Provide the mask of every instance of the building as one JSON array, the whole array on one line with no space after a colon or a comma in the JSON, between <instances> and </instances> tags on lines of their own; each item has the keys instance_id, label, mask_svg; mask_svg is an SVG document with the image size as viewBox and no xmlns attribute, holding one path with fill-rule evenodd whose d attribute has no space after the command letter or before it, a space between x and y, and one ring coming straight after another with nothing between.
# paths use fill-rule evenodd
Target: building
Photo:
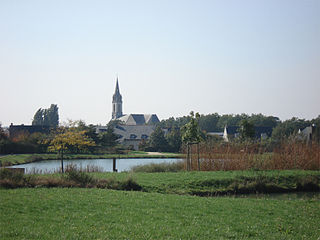
<instances>
[{"instance_id":1,"label":"building","mask_svg":"<svg viewBox=\"0 0 320 240\"><path fill-rule=\"evenodd\" d=\"M225 126L224 131L223 137L224 141L228 142L231 139L239 137L240 133L239 134L240 127L238 126ZM255 127L255 139L265 139L272 136L272 127L256 126Z\"/></svg>"},{"instance_id":2,"label":"building","mask_svg":"<svg viewBox=\"0 0 320 240\"><path fill-rule=\"evenodd\" d=\"M34 125L15 125L11 124L9 128L9 134L10 138L14 138L22 134L26 134L30 135L34 133L41 133L48 134L52 128L53 127L48 126Z\"/></svg>"},{"instance_id":3,"label":"building","mask_svg":"<svg viewBox=\"0 0 320 240\"><path fill-rule=\"evenodd\" d=\"M133 149L138 150L140 142L144 140L148 140L155 129L156 124L160 122L156 114L128 114L124 115L122 105L122 96L120 93L119 82L117 77L115 92L112 99L112 120L116 120L118 122L114 129L114 133L121 137L118 139L119 143L120 143L128 147L132 147ZM96 126L97 133L105 132L107 128L106 126Z\"/></svg>"},{"instance_id":4,"label":"building","mask_svg":"<svg viewBox=\"0 0 320 240\"><path fill-rule=\"evenodd\" d=\"M208 132L207 135L210 136L217 136L222 137L225 142L229 142L232 139L239 137L240 133L239 134L240 127L238 126L225 126L224 131L225 132ZM258 139L265 139L272 136L272 127L268 127L258 126L260 127L255 127L255 138Z\"/></svg>"},{"instance_id":5,"label":"building","mask_svg":"<svg viewBox=\"0 0 320 240\"><path fill-rule=\"evenodd\" d=\"M122 109L122 95L120 93L118 81L118 79L117 77L115 92L113 96L112 105L112 120L118 119L119 118L123 116Z\"/></svg>"},{"instance_id":6,"label":"building","mask_svg":"<svg viewBox=\"0 0 320 240\"><path fill-rule=\"evenodd\" d=\"M299 129L298 134L299 134L299 138L307 141L308 143L314 139L316 139L316 128L315 124L311 124L313 125L307 127L303 129Z\"/></svg>"}]
</instances>

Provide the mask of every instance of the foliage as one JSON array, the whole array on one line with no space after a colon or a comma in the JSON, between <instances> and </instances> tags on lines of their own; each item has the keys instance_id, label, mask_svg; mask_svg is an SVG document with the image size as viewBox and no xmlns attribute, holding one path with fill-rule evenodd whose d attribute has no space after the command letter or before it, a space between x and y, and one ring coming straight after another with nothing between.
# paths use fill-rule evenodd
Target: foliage
<instances>
[{"instance_id":1,"label":"foliage","mask_svg":"<svg viewBox=\"0 0 320 240\"><path fill-rule=\"evenodd\" d=\"M86 131L84 130L80 130L73 128L65 128L61 127L58 131L58 132L53 138L50 142L49 150L52 151L65 152L68 150L72 150L78 152L84 151L88 149L88 147L92 146L96 146L95 145L94 141L87 136L86 135Z\"/></svg>"},{"instance_id":2,"label":"foliage","mask_svg":"<svg viewBox=\"0 0 320 240\"><path fill-rule=\"evenodd\" d=\"M311 125L310 121L308 121L304 119L299 119L295 117L294 117L289 120L287 120L278 124L273 130L272 134L272 138L276 141L279 142L287 138L291 135L293 135L297 134L299 130Z\"/></svg>"},{"instance_id":3,"label":"foliage","mask_svg":"<svg viewBox=\"0 0 320 240\"><path fill-rule=\"evenodd\" d=\"M3 141L8 139L8 137L1 125L1 122L0 125L0 141Z\"/></svg>"},{"instance_id":4,"label":"foliage","mask_svg":"<svg viewBox=\"0 0 320 240\"><path fill-rule=\"evenodd\" d=\"M271 116L267 116L260 114L254 114L250 115L244 114L228 114L220 115L216 113L206 115L202 114L198 118L199 126L200 130L206 132L222 132L225 126L240 126L241 120L247 120L252 122L256 126L272 127L273 128L277 126L280 122L278 117ZM162 120L160 124L162 128L172 128L170 127L180 128L184 125L190 121L191 116L182 116L184 117L174 118L172 117L166 120Z\"/></svg>"},{"instance_id":5,"label":"foliage","mask_svg":"<svg viewBox=\"0 0 320 240\"><path fill-rule=\"evenodd\" d=\"M62 128L58 129L58 133L49 141L49 151L56 151L60 153L61 159L61 169L63 173L64 171L63 162L63 158L64 154L67 150L79 152L88 150L89 147L95 146L95 144L93 140L86 136L86 131L84 130L81 131L73 127L71 128L66 128L60 127Z\"/></svg>"},{"instance_id":6,"label":"foliage","mask_svg":"<svg viewBox=\"0 0 320 240\"><path fill-rule=\"evenodd\" d=\"M66 175L63 177L68 181L73 181L80 184L80 186L84 187L90 184L93 184L95 181L93 177L82 171L80 171L74 166L69 167L66 171Z\"/></svg>"},{"instance_id":7,"label":"foliage","mask_svg":"<svg viewBox=\"0 0 320 240\"><path fill-rule=\"evenodd\" d=\"M181 145L182 143L182 139L180 131L180 129L176 128L170 128L166 136L166 138L168 145L168 151L171 152L176 152L174 153L180 152Z\"/></svg>"},{"instance_id":8,"label":"foliage","mask_svg":"<svg viewBox=\"0 0 320 240\"><path fill-rule=\"evenodd\" d=\"M152 133L150 137L149 144L153 151L164 152L168 151L168 143L166 138L165 137L164 132L161 128L160 126L157 126L153 133Z\"/></svg>"},{"instance_id":9,"label":"foliage","mask_svg":"<svg viewBox=\"0 0 320 240\"><path fill-rule=\"evenodd\" d=\"M119 139L119 135L118 137L114 132L114 128L110 125L109 125L106 132L103 132L99 134L99 143L104 147L113 147L117 145L118 144L117 140Z\"/></svg>"},{"instance_id":10,"label":"foliage","mask_svg":"<svg viewBox=\"0 0 320 240\"><path fill-rule=\"evenodd\" d=\"M198 124L198 120L200 117L199 113L194 114L193 112L194 111L190 112L190 121L182 127L182 142L186 143L191 142L198 142L201 140L201 136L200 131Z\"/></svg>"},{"instance_id":11,"label":"foliage","mask_svg":"<svg viewBox=\"0 0 320 240\"><path fill-rule=\"evenodd\" d=\"M240 138L243 140L249 139L253 139L255 136L255 127L253 123L245 119L241 121L240 126L239 132L240 134Z\"/></svg>"},{"instance_id":12,"label":"foliage","mask_svg":"<svg viewBox=\"0 0 320 240\"><path fill-rule=\"evenodd\" d=\"M316 170L320 169L319 160L320 162L320 145L314 142L307 144L294 138L293 138L283 142L276 147L273 152L268 152L267 146L262 142L233 142L229 143L203 142L200 145L200 157L201 161L200 166L201 171L219 171L248 170L260 170L283 169L293 169ZM191 169L198 170L197 156L192 154L192 160ZM197 152L194 148L191 152Z\"/></svg>"},{"instance_id":13,"label":"foliage","mask_svg":"<svg viewBox=\"0 0 320 240\"><path fill-rule=\"evenodd\" d=\"M181 162L169 163L160 163L156 164L154 163L136 166L132 167L131 171L136 172L146 172L150 173L155 172L176 172L184 170L184 164L181 160Z\"/></svg>"},{"instance_id":14,"label":"foliage","mask_svg":"<svg viewBox=\"0 0 320 240\"><path fill-rule=\"evenodd\" d=\"M50 108L46 109L38 109L34 116L32 123L32 125L36 125L47 126L57 127L59 125L59 121L58 106L55 104L51 104Z\"/></svg>"}]
</instances>

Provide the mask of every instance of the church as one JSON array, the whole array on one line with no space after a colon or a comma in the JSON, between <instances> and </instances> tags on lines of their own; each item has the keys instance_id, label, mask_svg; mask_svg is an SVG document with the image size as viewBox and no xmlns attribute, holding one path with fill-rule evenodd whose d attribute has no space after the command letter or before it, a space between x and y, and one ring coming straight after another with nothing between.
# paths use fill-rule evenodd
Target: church
<instances>
[{"instance_id":1,"label":"church","mask_svg":"<svg viewBox=\"0 0 320 240\"><path fill-rule=\"evenodd\" d=\"M119 122L114 129L114 133L120 137L118 141L122 144L128 147L132 147L133 149L138 150L140 142L143 140L148 140L155 129L156 124L160 122L156 114L123 114L122 109L122 95L120 94L119 83L118 78L117 78L115 90L112 100L112 120L115 120ZM97 128L97 132L101 132L106 131L106 127L99 126Z\"/></svg>"}]
</instances>

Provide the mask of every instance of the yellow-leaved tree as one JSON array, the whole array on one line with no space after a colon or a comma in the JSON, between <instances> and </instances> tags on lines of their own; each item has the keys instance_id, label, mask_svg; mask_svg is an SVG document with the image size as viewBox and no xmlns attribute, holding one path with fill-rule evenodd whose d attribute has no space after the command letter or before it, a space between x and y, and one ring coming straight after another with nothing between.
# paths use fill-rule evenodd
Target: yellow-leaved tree
<instances>
[{"instance_id":1,"label":"yellow-leaved tree","mask_svg":"<svg viewBox=\"0 0 320 240\"><path fill-rule=\"evenodd\" d=\"M95 142L90 138L86 135L86 131L84 130L80 131L73 127L74 128L65 128L63 127L59 129L57 134L50 140L49 146L49 150L52 151L57 151L60 156L61 162L61 167L62 173L64 172L63 159L63 154L69 149L86 150L88 147L95 146Z\"/></svg>"}]
</instances>

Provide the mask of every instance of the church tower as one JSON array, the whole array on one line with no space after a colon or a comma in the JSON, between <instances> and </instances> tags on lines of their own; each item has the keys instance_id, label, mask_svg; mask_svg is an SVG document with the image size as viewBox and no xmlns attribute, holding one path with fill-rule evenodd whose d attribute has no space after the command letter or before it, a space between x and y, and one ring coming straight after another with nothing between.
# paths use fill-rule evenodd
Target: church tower
<instances>
[{"instance_id":1,"label":"church tower","mask_svg":"<svg viewBox=\"0 0 320 240\"><path fill-rule=\"evenodd\" d=\"M122 97L120 93L118 81L118 79L117 77L115 92L113 96L112 107L112 120L114 120L122 116L123 116L122 111Z\"/></svg>"}]
</instances>

